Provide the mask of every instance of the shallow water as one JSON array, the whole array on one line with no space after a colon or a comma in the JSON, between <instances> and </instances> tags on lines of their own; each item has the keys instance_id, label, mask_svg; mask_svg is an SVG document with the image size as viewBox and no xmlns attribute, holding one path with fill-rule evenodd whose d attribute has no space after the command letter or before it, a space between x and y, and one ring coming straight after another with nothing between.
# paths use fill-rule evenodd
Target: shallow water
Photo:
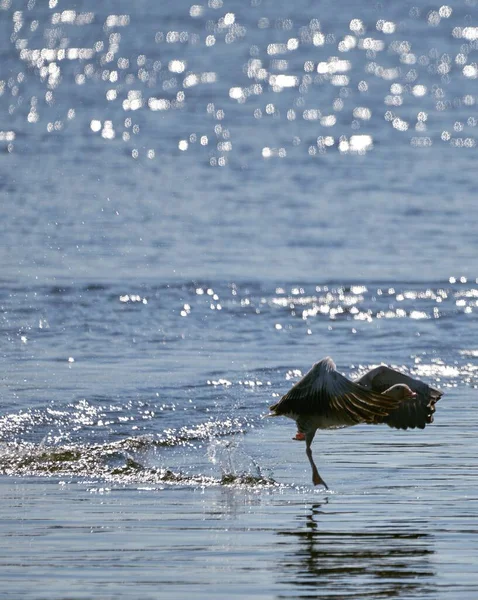
<instances>
[{"instance_id":1,"label":"shallow water","mask_svg":"<svg viewBox=\"0 0 478 600\"><path fill-rule=\"evenodd\" d=\"M3 295L3 335L8 344L9 368L2 379L5 391L0 468L8 476L1 481L3 530L11 550L4 557L0 576L11 597L44 598L134 597L140 588L143 598L230 595L253 597L384 597L472 597L476 591L477 444L473 426L478 367L473 335L476 283L447 283L437 286L419 284L285 287L274 289L258 284L141 286L134 301L122 286L61 288L41 287ZM352 379L387 356L395 366L441 387L445 394L438 404L435 423L423 431L398 431L368 426L319 433L313 446L320 471L331 490L313 489L303 444L291 441L295 427L285 419L266 419L267 407L296 380L320 351L336 357L338 368ZM17 299L28 296L36 305Z\"/></svg>"},{"instance_id":2,"label":"shallow water","mask_svg":"<svg viewBox=\"0 0 478 600\"><path fill-rule=\"evenodd\" d=\"M426 4L373 7L367 3L345 3L340 15L331 3L250 2L212 0L206 5L85 1L78 5L0 0L0 163L1 215L0 332L2 358L0 429L0 531L9 544L0 562L1 591L8 598L203 598L233 596L252 598L475 598L478 591L476 525L478 507L476 422L478 285L475 192L476 62L478 11L473 3L431 7ZM331 490L313 489L303 443L292 442L294 423L265 417L269 409L318 359L332 355L340 372L353 379L382 361L444 390L433 424L421 432L362 426L317 434L314 446L315 459Z\"/></svg>"}]
</instances>

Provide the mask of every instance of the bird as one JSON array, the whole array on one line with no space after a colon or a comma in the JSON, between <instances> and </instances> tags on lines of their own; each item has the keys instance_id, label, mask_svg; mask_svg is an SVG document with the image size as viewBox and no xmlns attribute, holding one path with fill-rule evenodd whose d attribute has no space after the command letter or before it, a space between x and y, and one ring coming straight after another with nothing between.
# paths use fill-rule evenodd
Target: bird
<instances>
[{"instance_id":1,"label":"bird","mask_svg":"<svg viewBox=\"0 0 478 600\"><path fill-rule=\"evenodd\" d=\"M320 475L313 459L311 445L317 430L352 426L360 423L383 424L399 429L418 428L422 429L428 424L432 423L436 402L442 397L443 392L385 365L377 366L355 381L351 381L337 371L335 363L330 357L326 357L313 365L309 372L286 393L278 402L271 406L269 416L285 416L296 421L298 431L294 439L306 441L306 454L312 469L312 481L314 485L321 485L328 489L327 485Z\"/></svg>"}]
</instances>

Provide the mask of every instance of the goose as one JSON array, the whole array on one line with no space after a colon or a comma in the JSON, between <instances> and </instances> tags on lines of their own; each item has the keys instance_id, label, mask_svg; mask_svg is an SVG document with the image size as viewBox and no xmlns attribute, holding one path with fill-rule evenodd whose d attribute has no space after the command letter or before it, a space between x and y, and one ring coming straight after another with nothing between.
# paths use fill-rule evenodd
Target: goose
<instances>
[{"instance_id":1,"label":"goose","mask_svg":"<svg viewBox=\"0 0 478 600\"><path fill-rule=\"evenodd\" d=\"M341 428L361 423L376 424L386 424L397 429L422 428L432 422L436 402L443 396L442 392L422 382L384 365L372 369L356 381L351 381L339 373L334 362L329 356L313 365L310 371L298 382L275 404L270 407L270 416L285 416L296 421L298 430L294 440L306 440L306 454L312 469L312 481L314 485L321 485L328 489L327 485L320 475L314 462L311 447L317 429Z\"/></svg>"}]
</instances>

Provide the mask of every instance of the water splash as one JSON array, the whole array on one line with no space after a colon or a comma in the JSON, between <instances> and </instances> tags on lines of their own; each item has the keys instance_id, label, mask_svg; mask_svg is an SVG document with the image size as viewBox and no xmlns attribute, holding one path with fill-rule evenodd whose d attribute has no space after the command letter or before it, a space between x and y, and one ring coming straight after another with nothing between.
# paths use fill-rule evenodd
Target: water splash
<instances>
[{"instance_id":1,"label":"water splash","mask_svg":"<svg viewBox=\"0 0 478 600\"><path fill-rule=\"evenodd\" d=\"M117 443L98 445L69 445L52 447L25 443L13 444L2 444L0 448L0 473L9 476L39 476L61 478L73 478L77 480L100 480L124 485L153 484L168 484L194 486L213 486L222 485L248 487L276 487L280 485L271 478L246 472L240 473L225 471L218 477L194 473L186 473L163 467L145 466L135 454L134 458L131 452L140 450L144 453L154 441L142 439L129 439Z\"/></svg>"}]
</instances>

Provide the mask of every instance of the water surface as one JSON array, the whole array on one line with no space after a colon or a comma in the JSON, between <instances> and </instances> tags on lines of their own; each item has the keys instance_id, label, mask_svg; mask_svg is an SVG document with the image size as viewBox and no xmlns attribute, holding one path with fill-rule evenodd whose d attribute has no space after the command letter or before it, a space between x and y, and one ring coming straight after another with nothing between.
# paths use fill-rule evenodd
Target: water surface
<instances>
[{"instance_id":1,"label":"water surface","mask_svg":"<svg viewBox=\"0 0 478 600\"><path fill-rule=\"evenodd\" d=\"M211 0L207 4L138 2L71 3L0 0L0 177L2 230L0 288L1 400L0 423L0 527L9 549L0 560L2 592L9 598L225 598L476 598L477 510L475 408L478 371L476 334L478 301L476 181L476 62L478 15L473 2L446 5L343 3L329 3ZM444 390L433 425L421 432L365 426L319 433L314 444L315 458L331 491L313 488L303 445L293 441L292 421L264 418L270 406L319 359L332 355L340 372L353 379L382 361Z\"/></svg>"}]
</instances>

